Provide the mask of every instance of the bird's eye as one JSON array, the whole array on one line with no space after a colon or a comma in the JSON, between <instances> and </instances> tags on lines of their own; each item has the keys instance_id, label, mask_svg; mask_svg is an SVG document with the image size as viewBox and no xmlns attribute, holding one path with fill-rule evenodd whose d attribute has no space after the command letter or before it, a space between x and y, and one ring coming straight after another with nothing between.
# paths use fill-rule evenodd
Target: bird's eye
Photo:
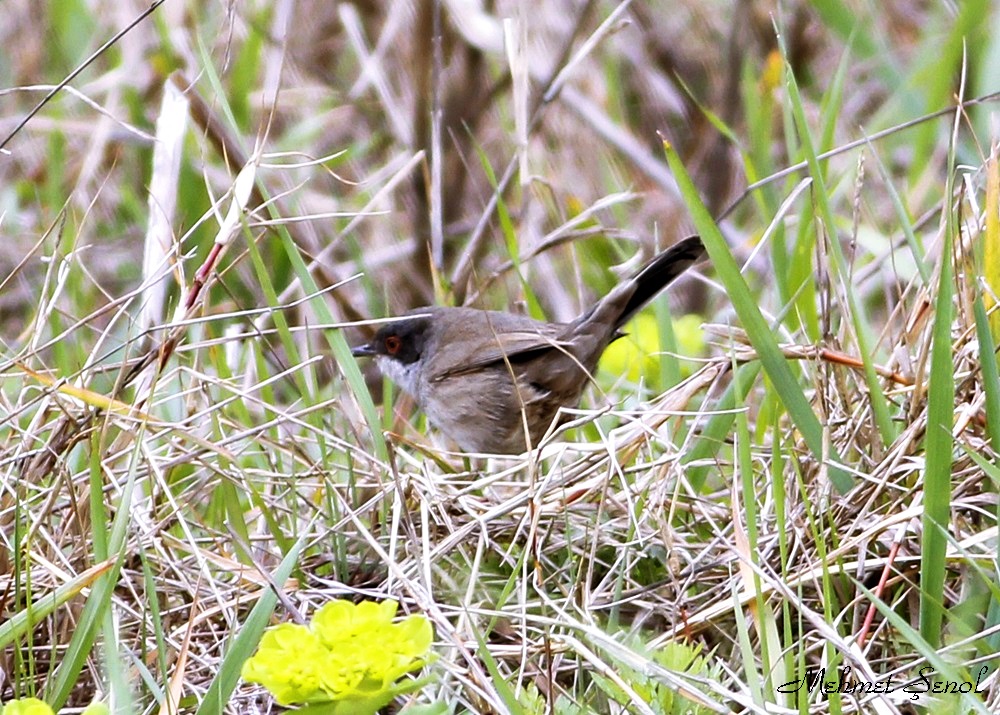
<instances>
[{"instance_id":1,"label":"bird's eye","mask_svg":"<svg viewBox=\"0 0 1000 715\"><path fill-rule=\"evenodd\" d=\"M402 342L401 338L395 335L386 336L384 343L386 351L389 355L394 355L399 351L402 346Z\"/></svg>"}]
</instances>

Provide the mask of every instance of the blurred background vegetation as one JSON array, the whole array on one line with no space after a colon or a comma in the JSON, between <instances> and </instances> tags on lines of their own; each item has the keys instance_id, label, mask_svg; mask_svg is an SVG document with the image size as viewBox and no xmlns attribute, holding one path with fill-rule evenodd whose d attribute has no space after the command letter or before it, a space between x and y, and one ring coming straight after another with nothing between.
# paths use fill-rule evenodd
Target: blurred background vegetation
<instances>
[{"instance_id":1,"label":"blurred background vegetation","mask_svg":"<svg viewBox=\"0 0 1000 715\"><path fill-rule=\"evenodd\" d=\"M500 176L521 151L501 19L514 17L526 28L520 57L533 87L527 103L533 129L524 151L530 176L517 177L503 197L516 246L498 214L491 215L474 257L480 281L508 262L513 248L526 255L580 212L609 204L561 235L566 242L523 268L554 318L570 316L580 302L560 260L582 249L587 291L600 292L613 282L606 264L670 242L691 229L662 158L660 132L674 144L716 215L749 183L792 163L777 93L781 80L775 25L783 27L791 64L807 100L821 101L841 72L838 120L820 135L827 147L840 145L948 105L957 87L964 45L969 56L967 95L986 93L997 51L990 43L991 4L863 3L631 3L594 49L568 70L563 92L546 102L538 95L615 6L592 2L484 7L459 1L442 7L439 76L434 69L433 4L301 2L195 6L171 0L104 54L71 85L103 111L64 91L16 139L16 151L3 163L4 255L3 331L9 340L23 329L42 267L35 261L14 272L40 237L57 225L87 251L80 259L91 275L76 297L90 303L104 290L116 295L136 285L146 218L152 144L126 127L152 131L164 80L179 69L247 152L266 127L266 151L337 157L320 166L271 170L261 180L287 192L281 208L296 216L370 209L379 215L303 221L294 227L302 252L324 255L323 272L345 277L360 269L386 289L342 298L366 317L446 298L449 290L464 299L470 287L449 282ZM11 2L4 7L4 126L8 131L56 83L139 12L139 5L74 2ZM184 156L175 234L185 237L233 177L201 128L195 127ZM911 202L939 184L949 123L937 121L879 143L888 174L923 189ZM433 246L427 163L400 168L417 151L431 152L432 108L440 106L441 246ZM746 250L772 216L763 209L771 190L744 202L733 225L735 250ZM250 269L237 267L225 275L232 299L258 306L262 299ZM876 231L893 219L892 207L864 196L862 208ZM277 285L287 278L288 262L272 241L261 240ZM198 256L206 253L216 230L208 222L185 239ZM491 304L507 306L520 297L514 282L511 295L492 296ZM842 173L859 160L855 151L836 163ZM986 110L970 110L984 128Z\"/></svg>"},{"instance_id":2,"label":"blurred background vegetation","mask_svg":"<svg viewBox=\"0 0 1000 715\"><path fill-rule=\"evenodd\" d=\"M231 638L339 596L391 597L433 619L443 655L435 698L455 712L681 712L810 710L871 712L871 701L775 691L820 664L903 681L923 659L959 680L973 662L996 663L996 476L988 410L999 404L988 336L973 318L1000 283L996 196L988 188L997 117L992 96L954 111L955 103L1000 91L1000 9L993 3L902 0L548 2L248 0L236 4L168 0L106 50L12 135L39 100L149 5L105 0L4 0L0 15L0 381L0 699L36 692L55 705L84 705L98 694L128 713L164 707L245 712L264 701L233 675L256 643ZM566 321L658 250L694 231L693 198L667 164L665 143L684 165L750 288L744 296L722 270L686 277L631 330L649 358L609 362L586 406L613 411L571 433L585 447L508 467L442 458L413 406L367 374L381 417L344 348L373 329L365 321L429 303L472 304ZM191 101L176 177L154 165L154 138L168 84ZM807 404L852 493L836 492L802 415L787 403L789 389ZM249 164L256 183L236 234L219 234L236 175ZM747 310L770 326L796 381L783 384L766 359L767 338L746 323ZM862 623L881 575L890 584L874 635ZM986 693L948 706L983 711L1000 697L994 676ZM641 425L624 448L609 436L621 423ZM278 597L266 577L292 554ZM149 194L158 172L177 207ZM700 695L678 701L676 672ZM59 607L32 615L29 604L51 596ZM909 713L906 697L878 706Z\"/></svg>"}]
</instances>

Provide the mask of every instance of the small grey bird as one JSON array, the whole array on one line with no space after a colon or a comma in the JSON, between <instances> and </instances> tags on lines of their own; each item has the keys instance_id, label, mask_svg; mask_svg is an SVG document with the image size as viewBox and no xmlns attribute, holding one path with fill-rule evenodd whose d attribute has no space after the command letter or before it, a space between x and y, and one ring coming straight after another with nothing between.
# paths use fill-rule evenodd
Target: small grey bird
<instances>
[{"instance_id":1,"label":"small grey bird","mask_svg":"<svg viewBox=\"0 0 1000 715\"><path fill-rule=\"evenodd\" d=\"M427 307L410 311L401 318L381 327L369 343L352 348L353 356L374 356L381 370L414 399L433 424L468 453L517 454L537 446L562 407L575 407L605 348L622 335L621 328L649 301L705 254L701 239L695 236L684 239L652 259L647 265L569 323L549 323L510 313L459 307Z\"/></svg>"}]
</instances>

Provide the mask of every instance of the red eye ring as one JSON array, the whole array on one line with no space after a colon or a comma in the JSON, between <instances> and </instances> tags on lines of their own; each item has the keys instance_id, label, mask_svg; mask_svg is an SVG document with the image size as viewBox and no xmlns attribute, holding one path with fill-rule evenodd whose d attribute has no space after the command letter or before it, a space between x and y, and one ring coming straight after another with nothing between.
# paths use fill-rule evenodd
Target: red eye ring
<instances>
[{"instance_id":1,"label":"red eye ring","mask_svg":"<svg viewBox=\"0 0 1000 715\"><path fill-rule=\"evenodd\" d=\"M395 335L390 335L385 338L384 343L386 351L389 355L394 355L399 351L402 346L402 341L400 337Z\"/></svg>"}]
</instances>

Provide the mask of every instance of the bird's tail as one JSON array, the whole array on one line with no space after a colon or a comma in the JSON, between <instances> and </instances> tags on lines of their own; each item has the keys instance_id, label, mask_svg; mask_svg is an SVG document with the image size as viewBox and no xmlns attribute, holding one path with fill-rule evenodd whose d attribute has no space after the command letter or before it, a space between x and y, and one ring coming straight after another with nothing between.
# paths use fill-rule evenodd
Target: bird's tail
<instances>
[{"instance_id":1,"label":"bird's tail","mask_svg":"<svg viewBox=\"0 0 1000 715\"><path fill-rule=\"evenodd\" d=\"M702 258L705 252L701 239L697 236L691 236L678 242L655 257L631 279L635 285L635 289L626 303L615 325L616 331L628 322L641 308L691 266Z\"/></svg>"}]
</instances>

